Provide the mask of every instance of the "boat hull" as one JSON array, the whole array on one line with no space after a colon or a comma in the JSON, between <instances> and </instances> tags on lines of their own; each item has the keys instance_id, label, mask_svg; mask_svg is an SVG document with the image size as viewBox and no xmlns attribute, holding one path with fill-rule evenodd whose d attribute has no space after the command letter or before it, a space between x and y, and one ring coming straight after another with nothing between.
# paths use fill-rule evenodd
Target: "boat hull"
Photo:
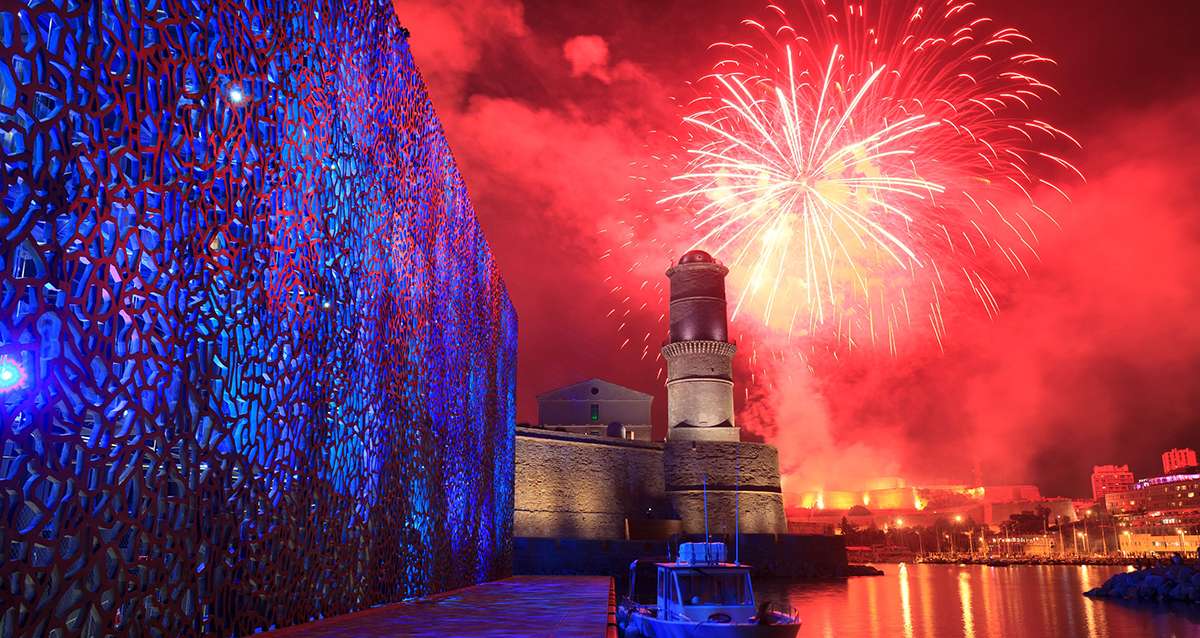
<instances>
[{"instance_id":1,"label":"boat hull","mask_svg":"<svg viewBox=\"0 0 1200 638\"><path fill-rule=\"evenodd\" d=\"M757 624L665 621L639 614L632 614L622 626L625 638L792 638L797 635L800 626L799 622L792 624L762 625Z\"/></svg>"}]
</instances>

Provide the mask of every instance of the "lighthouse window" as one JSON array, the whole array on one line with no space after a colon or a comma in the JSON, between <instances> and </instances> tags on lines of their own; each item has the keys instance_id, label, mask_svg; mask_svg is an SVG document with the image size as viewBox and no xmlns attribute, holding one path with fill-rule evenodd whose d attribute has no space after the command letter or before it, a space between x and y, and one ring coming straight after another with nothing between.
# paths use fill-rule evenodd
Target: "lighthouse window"
<instances>
[{"instance_id":1,"label":"lighthouse window","mask_svg":"<svg viewBox=\"0 0 1200 638\"><path fill-rule=\"evenodd\" d=\"M599 421L599 404L591 404L590 409L590 418L593 423Z\"/></svg>"}]
</instances>

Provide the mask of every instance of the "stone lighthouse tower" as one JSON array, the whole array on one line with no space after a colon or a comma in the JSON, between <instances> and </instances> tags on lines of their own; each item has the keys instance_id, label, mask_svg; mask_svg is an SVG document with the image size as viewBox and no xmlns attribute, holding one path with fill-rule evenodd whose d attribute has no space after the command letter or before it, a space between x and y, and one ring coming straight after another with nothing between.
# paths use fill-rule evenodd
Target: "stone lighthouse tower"
<instances>
[{"instance_id":1,"label":"stone lighthouse tower","mask_svg":"<svg viewBox=\"0 0 1200 638\"><path fill-rule=\"evenodd\" d=\"M666 272L670 282L670 325L669 342L661 349L667 363L668 425L668 441L740 441L734 417L732 363L737 347L728 341L724 279L729 270L706 252L695 250L686 254Z\"/></svg>"},{"instance_id":2,"label":"stone lighthouse tower","mask_svg":"<svg viewBox=\"0 0 1200 638\"><path fill-rule=\"evenodd\" d=\"M735 424L733 394L733 360L737 347L728 340L725 288L727 269L705 251L690 251L666 272L670 282L670 334L662 352L667 362L668 434L664 457L665 489L682 522L684 533L697 534L705 532L705 499L707 491L709 530L715 533L733 533L736 519L741 533L786 533L777 449L770 445L741 441L739 428Z\"/></svg>"}]
</instances>

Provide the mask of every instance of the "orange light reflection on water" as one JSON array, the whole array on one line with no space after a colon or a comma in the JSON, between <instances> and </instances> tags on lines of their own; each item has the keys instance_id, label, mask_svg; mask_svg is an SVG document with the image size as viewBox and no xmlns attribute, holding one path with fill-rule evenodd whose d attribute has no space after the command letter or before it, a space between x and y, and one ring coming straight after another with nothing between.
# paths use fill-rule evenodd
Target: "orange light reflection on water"
<instances>
[{"instance_id":1,"label":"orange light reflection on water","mask_svg":"<svg viewBox=\"0 0 1200 638\"><path fill-rule=\"evenodd\" d=\"M962 624L965 638L975 638L973 613L971 607L971 596L970 579L969 574L965 571L961 571L958 576L958 584L960 603L962 610Z\"/></svg>"}]
</instances>

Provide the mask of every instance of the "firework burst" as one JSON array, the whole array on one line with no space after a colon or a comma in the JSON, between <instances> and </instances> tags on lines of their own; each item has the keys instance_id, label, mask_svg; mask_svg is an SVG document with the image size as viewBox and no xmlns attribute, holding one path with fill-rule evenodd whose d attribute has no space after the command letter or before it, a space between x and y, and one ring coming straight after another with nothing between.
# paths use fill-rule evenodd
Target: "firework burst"
<instances>
[{"instance_id":1,"label":"firework burst","mask_svg":"<svg viewBox=\"0 0 1200 638\"><path fill-rule=\"evenodd\" d=\"M997 265L1027 274L1027 260L1037 258L1037 227L1054 220L1034 199L1039 193L1067 194L1047 176L1080 173L1055 150L1078 142L1036 116L1037 107L1056 90L1037 78L1036 71L1054 62L1029 50L1031 40L1016 30L975 14L972 2L841 3L810 1L794 23L781 7L770 5L771 21L744 21L756 35L756 43L716 43L724 57L696 85L700 92L684 121L689 131L686 168L671 181L679 188L658 202L688 211L695 246L711 250L731 266L735 294L733 315L750 310L771 327L802 335L827 334L852 347L863 338L886 341L893 350L900 329L927 322L941 344L946 329L942 309L945 299L968 290L993 315L999 308L986 277Z\"/></svg>"}]
</instances>

